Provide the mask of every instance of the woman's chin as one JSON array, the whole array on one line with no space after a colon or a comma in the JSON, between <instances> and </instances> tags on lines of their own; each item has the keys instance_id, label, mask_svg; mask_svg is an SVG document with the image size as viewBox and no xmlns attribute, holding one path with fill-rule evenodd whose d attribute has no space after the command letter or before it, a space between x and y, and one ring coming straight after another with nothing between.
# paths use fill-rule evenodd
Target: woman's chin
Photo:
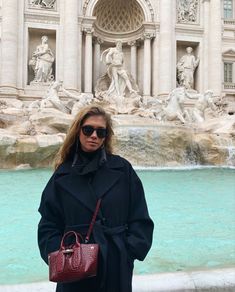
<instances>
[{"instance_id":1,"label":"woman's chin","mask_svg":"<svg viewBox=\"0 0 235 292\"><path fill-rule=\"evenodd\" d=\"M91 152L96 151L99 147L96 145L88 145L88 146L83 149L83 150L87 152Z\"/></svg>"}]
</instances>

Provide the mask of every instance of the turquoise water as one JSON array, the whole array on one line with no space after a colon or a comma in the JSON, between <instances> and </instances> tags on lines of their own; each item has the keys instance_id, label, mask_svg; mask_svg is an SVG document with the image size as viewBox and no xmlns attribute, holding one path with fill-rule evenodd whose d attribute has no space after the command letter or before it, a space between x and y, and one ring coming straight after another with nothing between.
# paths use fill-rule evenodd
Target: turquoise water
<instances>
[{"instance_id":1,"label":"turquoise water","mask_svg":"<svg viewBox=\"0 0 235 292\"><path fill-rule=\"evenodd\" d=\"M144 263L136 261L135 266L135 273L153 273L227 267L235 265L235 169L214 169L174 170L144 171L137 171L144 185L150 213L155 222L154 243L152 248ZM22 283L47 280L47 267L40 258L37 246L36 232L39 215L37 211L42 189L52 173L48 170L29 170L25 171L0 171L0 192L1 200L0 211L1 215L0 228L0 284Z\"/></svg>"}]
</instances>

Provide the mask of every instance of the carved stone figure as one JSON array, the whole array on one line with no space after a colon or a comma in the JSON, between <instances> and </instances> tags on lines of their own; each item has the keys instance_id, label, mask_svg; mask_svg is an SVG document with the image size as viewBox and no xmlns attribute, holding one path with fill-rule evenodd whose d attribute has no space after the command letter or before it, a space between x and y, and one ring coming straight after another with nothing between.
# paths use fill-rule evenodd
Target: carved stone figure
<instances>
[{"instance_id":1,"label":"carved stone figure","mask_svg":"<svg viewBox=\"0 0 235 292\"><path fill-rule=\"evenodd\" d=\"M70 92L62 87L62 91L69 97L72 99L67 105L71 110L71 114L74 115L78 113L80 109L84 107L85 106L89 105L93 100L93 95L91 94L83 93L79 94L75 94Z\"/></svg>"},{"instance_id":2,"label":"carved stone figure","mask_svg":"<svg viewBox=\"0 0 235 292\"><path fill-rule=\"evenodd\" d=\"M61 81L57 81L53 82L51 86L50 86L42 100L37 100L31 103L28 108L30 112L34 108L42 110L44 108L52 107L60 111L65 113L69 113L69 109L62 103L59 97L58 93L61 87L63 82Z\"/></svg>"},{"instance_id":3,"label":"carved stone figure","mask_svg":"<svg viewBox=\"0 0 235 292\"><path fill-rule=\"evenodd\" d=\"M197 22L198 1L199 0L178 0L178 21L180 23L194 22L193 23Z\"/></svg>"},{"instance_id":4,"label":"carved stone figure","mask_svg":"<svg viewBox=\"0 0 235 292\"><path fill-rule=\"evenodd\" d=\"M30 4L32 7L36 7L43 8L51 9L55 7L56 0L32 0Z\"/></svg>"},{"instance_id":5,"label":"carved stone figure","mask_svg":"<svg viewBox=\"0 0 235 292\"><path fill-rule=\"evenodd\" d=\"M199 58L194 58L196 57L192 54L193 50L191 47L187 47L186 49L186 53L188 54L183 55L177 64L177 77L179 85L186 88L187 89L193 89L194 87L194 74L195 70L199 63Z\"/></svg>"},{"instance_id":6,"label":"carved stone figure","mask_svg":"<svg viewBox=\"0 0 235 292\"><path fill-rule=\"evenodd\" d=\"M182 87L174 89L172 92L171 91L167 99L168 104L167 105L166 107L163 107L159 117L158 118L158 119L163 120L167 120L172 121L178 119L183 123L185 123L186 122L184 117L185 115L184 107L185 95L185 88Z\"/></svg>"},{"instance_id":7,"label":"carved stone figure","mask_svg":"<svg viewBox=\"0 0 235 292\"><path fill-rule=\"evenodd\" d=\"M156 118L162 121L173 121L178 119L183 123L185 123L184 114L185 114L184 109L185 93L185 89L184 87L180 87L171 91L166 101L167 105L164 107L162 107L162 109L160 113Z\"/></svg>"},{"instance_id":8,"label":"carved stone figure","mask_svg":"<svg viewBox=\"0 0 235 292\"><path fill-rule=\"evenodd\" d=\"M125 91L126 87L127 87L130 93L137 93L137 91L133 89L130 79L129 75L123 66L124 59L122 49L122 42L118 41L115 48L109 48L102 53L101 58L101 62L106 53L105 62L107 66L107 73L110 79L110 85L107 91L107 95L121 96L125 96Z\"/></svg>"},{"instance_id":9,"label":"carved stone figure","mask_svg":"<svg viewBox=\"0 0 235 292\"><path fill-rule=\"evenodd\" d=\"M33 82L47 82L51 81L55 78L52 74L52 66L54 62L54 55L48 45L48 37L46 36L42 36L41 40L42 42L36 49L33 53L32 58L29 63L29 65L33 68L35 76Z\"/></svg>"},{"instance_id":10,"label":"carved stone figure","mask_svg":"<svg viewBox=\"0 0 235 292\"><path fill-rule=\"evenodd\" d=\"M194 122L201 123L205 121L205 111L208 107L209 108L214 111L217 111L217 108L214 102L212 97L213 93L211 90L207 90L204 94L193 94L193 95L186 92L186 96L191 99L197 99L197 100L192 111L187 111L188 119Z\"/></svg>"}]
</instances>

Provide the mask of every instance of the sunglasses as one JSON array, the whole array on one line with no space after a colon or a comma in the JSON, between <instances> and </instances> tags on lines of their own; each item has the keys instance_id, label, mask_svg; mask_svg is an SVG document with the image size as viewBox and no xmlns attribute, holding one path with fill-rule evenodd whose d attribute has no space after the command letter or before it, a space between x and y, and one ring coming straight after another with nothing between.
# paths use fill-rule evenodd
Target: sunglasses
<instances>
[{"instance_id":1,"label":"sunglasses","mask_svg":"<svg viewBox=\"0 0 235 292\"><path fill-rule=\"evenodd\" d=\"M84 135L88 137L92 135L94 131L96 131L97 137L100 138L105 138L107 135L107 129L105 128L93 128L95 127L88 125L84 125L86 126L82 126L82 128L81 128Z\"/></svg>"}]
</instances>

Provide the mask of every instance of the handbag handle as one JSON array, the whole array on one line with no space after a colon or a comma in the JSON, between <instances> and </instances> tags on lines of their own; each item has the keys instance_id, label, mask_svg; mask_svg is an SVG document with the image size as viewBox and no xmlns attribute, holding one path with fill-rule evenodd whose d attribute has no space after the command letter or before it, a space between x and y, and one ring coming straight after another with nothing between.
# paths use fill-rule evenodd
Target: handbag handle
<instances>
[{"instance_id":1,"label":"handbag handle","mask_svg":"<svg viewBox=\"0 0 235 292\"><path fill-rule=\"evenodd\" d=\"M82 238L81 234L77 233L74 231L68 231L68 232L64 234L62 240L61 239L61 244L60 248L63 249L65 249L66 248L64 244L64 241L66 237L73 235L75 235L76 241L76 245L79 245L80 243L80 240L82 241L83 241L83 236ZM79 237L80 239L79 241Z\"/></svg>"},{"instance_id":2,"label":"handbag handle","mask_svg":"<svg viewBox=\"0 0 235 292\"><path fill-rule=\"evenodd\" d=\"M85 243L88 243L90 238L91 233L93 229L94 224L99 210L100 208L101 200L100 198L97 202L95 211L94 212L91 223L90 224L87 234L85 238Z\"/></svg>"}]
</instances>

